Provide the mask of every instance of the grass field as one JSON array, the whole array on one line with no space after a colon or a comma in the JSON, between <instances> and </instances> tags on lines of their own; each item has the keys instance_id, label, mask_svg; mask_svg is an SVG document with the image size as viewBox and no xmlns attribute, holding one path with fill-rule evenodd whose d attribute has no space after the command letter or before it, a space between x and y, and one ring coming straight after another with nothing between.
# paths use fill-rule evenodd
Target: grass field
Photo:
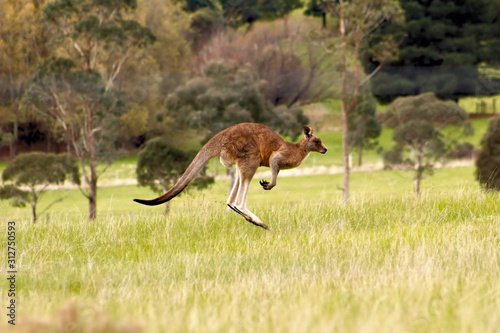
<instances>
[{"instance_id":1,"label":"grass field","mask_svg":"<svg viewBox=\"0 0 500 333\"><path fill-rule=\"evenodd\" d=\"M276 189L263 192L255 178L249 192L249 206L272 230L267 232L248 223L225 206L229 183L221 179L209 190L191 191L173 200L171 215L163 217L163 207L147 207L133 203L130 199L156 197L149 189L135 186L102 186L98 193L98 220L87 222L87 202L78 190L49 191L39 205L39 211L56 198L65 197L32 225L29 208L14 208L0 200L1 232L6 233L7 221L16 221L17 271L17 326L13 330L7 323L8 316L0 323L0 331L27 332L403 332L497 332L500 322L500 195L480 192L471 167L445 168L422 183L422 198L415 200L410 176L402 170L352 174L351 201L347 206L341 203L342 174L298 177L280 177ZM313 154L302 164L305 168L320 165L341 166L341 137L338 131L318 133L330 150L327 155ZM117 161L100 180L108 184L135 177L135 155ZM464 139L478 146L488 120L474 120L475 135ZM387 149L391 144L391 130L385 129L378 141ZM381 159L373 150L364 154L365 163L377 163ZM6 281L0 293L6 305L8 285ZM209 162L209 172L213 172L213 162Z\"/></svg>"},{"instance_id":2,"label":"grass field","mask_svg":"<svg viewBox=\"0 0 500 333\"><path fill-rule=\"evenodd\" d=\"M77 190L48 192L46 201L65 193L66 199L52 207L49 220L32 225L29 219L29 209L17 209L0 202L3 233L8 220L16 220L17 252L18 324L12 332L361 332L496 332L500 326L500 195L481 193L473 177L473 167L445 168L423 183L423 196L417 201L412 195L412 184L407 173L395 171L352 174L352 201L347 205L341 204L341 174L278 178L278 187L268 192L262 191L254 179L249 196L249 206L272 230L267 232L250 224L225 208L228 181L218 181L211 190L192 192L173 200L169 217L162 217L162 207L146 207L132 203L131 198L155 196L149 190L135 186L105 187L99 191L99 218L93 222L86 222L86 202ZM5 303L7 286L5 282L0 294ZM7 328L5 316L0 330Z\"/></svg>"}]
</instances>

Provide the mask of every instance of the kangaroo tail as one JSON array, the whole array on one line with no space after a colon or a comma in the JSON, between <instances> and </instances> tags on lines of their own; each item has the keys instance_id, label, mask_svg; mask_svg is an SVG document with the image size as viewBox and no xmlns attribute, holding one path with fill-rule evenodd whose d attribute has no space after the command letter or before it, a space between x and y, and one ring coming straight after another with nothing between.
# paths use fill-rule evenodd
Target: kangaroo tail
<instances>
[{"instance_id":1,"label":"kangaroo tail","mask_svg":"<svg viewBox=\"0 0 500 333\"><path fill-rule=\"evenodd\" d=\"M219 155L220 153L220 149L217 149L216 145L213 139L204 146L202 148L195 157L184 173L174 186L164 194L157 198L150 200L134 199L135 202L146 205L152 206L161 204L166 202L172 199L184 190L187 186L199 173L210 159Z\"/></svg>"}]
</instances>

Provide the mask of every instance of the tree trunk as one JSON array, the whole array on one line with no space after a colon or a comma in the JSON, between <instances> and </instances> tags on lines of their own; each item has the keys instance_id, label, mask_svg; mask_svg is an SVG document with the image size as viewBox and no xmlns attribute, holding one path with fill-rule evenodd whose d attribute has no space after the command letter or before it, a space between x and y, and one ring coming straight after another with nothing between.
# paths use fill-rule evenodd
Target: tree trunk
<instances>
[{"instance_id":1,"label":"tree trunk","mask_svg":"<svg viewBox=\"0 0 500 333\"><path fill-rule=\"evenodd\" d=\"M361 167L362 165L362 158L363 150L363 146L360 142L358 145L358 167Z\"/></svg>"},{"instance_id":2,"label":"tree trunk","mask_svg":"<svg viewBox=\"0 0 500 333\"><path fill-rule=\"evenodd\" d=\"M36 223L37 219L36 206L36 202L35 200L34 204L31 205L32 211L33 223Z\"/></svg>"},{"instance_id":3,"label":"tree trunk","mask_svg":"<svg viewBox=\"0 0 500 333\"><path fill-rule=\"evenodd\" d=\"M13 107L14 117L13 130L12 134L13 134L11 143L10 144L10 158L13 159L17 156L18 150L18 139L19 135L18 126L19 126L18 121L17 107Z\"/></svg>"},{"instance_id":4,"label":"tree trunk","mask_svg":"<svg viewBox=\"0 0 500 333\"><path fill-rule=\"evenodd\" d=\"M163 215L166 216L167 216L170 211L171 206L171 202L169 201L168 200L165 204L165 207ZM168 191L167 184L165 180L162 180L161 183L162 188L164 193L165 193ZM175 176L172 180L172 184L176 184L178 180Z\"/></svg>"},{"instance_id":5,"label":"tree trunk","mask_svg":"<svg viewBox=\"0 0 500 333\"><path fill-rule=\"evenodd\" d=\"M343 162L344 169L343 182L343 202L346 203L349 198L350 175L349 154L348 139L347 116L346 102L343 99L342 106L342 140Z\"/></svg>"},{"instance_id":6,"label":"tree trunk","mask_svg":"<svg viewBox=\"0 0 500 333\"><path fill-rule=\"evenodd\" d=\"M420 196L419 195L420 187L420 182L421 180L418 175L416 179L415 177L414 184L414 192L416 197Z\"/></svg>"},{"instance_id":7,"label":"tree trunk","mask_svg":"<svg viewBox=\"0 0 500 333\"><path fill-rule=\"evenodd\" d=\"M342 140L343 162L344 169L343 182L343 202L346 204L349 198L350 174L349 157L348 134L348 121L347 117L348 109L348 98L347 75L347 66L346 51L347 45L346 40L345 21L343 4L341 1L340 16L341 51L342 81Z\"/></svg>"},{"instance_id":8,"label":"tree trunk","mask_svg":"<svg viewBox=\"0 0 500 333\"><path fill-rule=\"evenodd\" d=\"M89 185L89 198L88 196L89 202L89 215L88 213L89 220L95 220L97 213L96 205L97 199L97 181L96 179L92 179Z\"/></svg>"},{"instance_id":9,"label":"tree trunk","mask_svg":"<svg viewBox=\"0 0 500 333\"><path fill-rule=\"evenodd\" d=\"M326 29L327 22L326 19L326 12L323 12L322 15L322 28L325 29Z\"/></svg>"},{"instance_id":10,"label":"tree trunk","mask_svg":"<svg viewBox=\"0 0 500 333\"><path fill-rule=\"evenodd\" d=\"M87 141L88 145L89 153L90 179L89 190L89 220L95 220L97 213L96 205L97 201L97 181L98 177L97 172L97 160L95 142L91 136Z\"/></svg>"},{"instance_id":11,"label":"tree trunk","mask_svg":"<svg viewBox=\"0 0 500 333\"><path fill-rule=\"evenodd\" d=\"M414 192L416 197L420 196L419 195L420 189L420 185L422 178L423 169L422 168L422 158L419 156L417 156L417 165L415 177L414 182Z\"/></svg>"},{"instance_id":12,"label":"tree trunk","mask_svg":"<svg viewBox=\"0 0 500 333\"><path fill-rule=\"evenodd\" d=\"M168 201L165 203L164 216L167 216L170 211L171 205L171 203L172 202Z\"/></svg>"}]
</instances>

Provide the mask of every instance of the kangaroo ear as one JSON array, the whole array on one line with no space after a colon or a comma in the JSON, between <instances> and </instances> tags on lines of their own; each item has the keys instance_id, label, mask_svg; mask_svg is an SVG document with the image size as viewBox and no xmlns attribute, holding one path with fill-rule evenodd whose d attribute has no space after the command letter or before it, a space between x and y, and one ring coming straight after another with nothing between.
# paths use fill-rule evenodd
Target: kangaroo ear
<instances>
[{"instance_id":1,"label":"kangaroo ear","mask_svg":"<svg viewBox=\"0 0 500 333\"><path fill-rule=\"evenodd\" d=\"M305 126L303 127L303 131L305 135L305 136L309 138L310 137L313 135L313 129L309 126Z\"/></svg>"}]
</instances>

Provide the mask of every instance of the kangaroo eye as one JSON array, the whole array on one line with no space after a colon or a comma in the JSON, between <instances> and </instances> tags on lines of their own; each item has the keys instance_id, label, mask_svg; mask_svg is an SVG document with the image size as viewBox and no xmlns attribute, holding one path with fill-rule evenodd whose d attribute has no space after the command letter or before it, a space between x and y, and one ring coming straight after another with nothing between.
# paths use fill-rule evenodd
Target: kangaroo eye
<instances>
[{"instance_id":1,"label":"kangaroo eye","mask_svg":"<svg viewBox=\"0 0 500 333\"><path fill-rule=\"evenodd\" d=\"M314 140L315 145L316 144L319 144L319 140Z\"/></svg>"}]
</instances>

